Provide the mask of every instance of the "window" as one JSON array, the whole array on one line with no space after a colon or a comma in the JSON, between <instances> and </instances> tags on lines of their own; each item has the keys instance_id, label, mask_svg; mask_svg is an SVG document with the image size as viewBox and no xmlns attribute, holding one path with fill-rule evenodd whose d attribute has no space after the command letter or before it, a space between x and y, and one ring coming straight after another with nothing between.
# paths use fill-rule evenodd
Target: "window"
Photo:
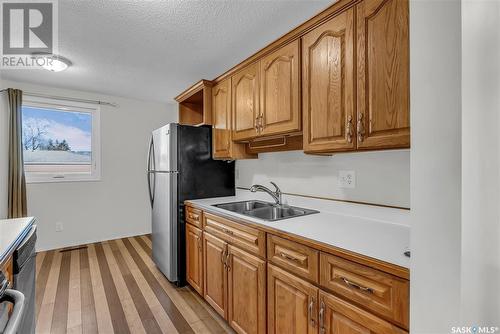
<instances>
[{"instance_id":1,"label":"window","mask_svg":"<svg viewBox=\"0 0 500 334\"><path fill-rule=\"evenodd\" d=\"M87 103L73 102L53 99L25 96L23 100L22 113L22 134L24 154L24 164L27 182L47 182L100 180L100 121L99 106Z\"/></svg>"}]
</instances>

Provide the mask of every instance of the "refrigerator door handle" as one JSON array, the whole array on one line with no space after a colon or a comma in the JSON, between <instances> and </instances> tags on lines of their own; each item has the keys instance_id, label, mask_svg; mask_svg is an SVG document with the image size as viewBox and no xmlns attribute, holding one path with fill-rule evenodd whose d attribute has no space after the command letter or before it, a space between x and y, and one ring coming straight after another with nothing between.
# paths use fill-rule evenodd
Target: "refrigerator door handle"
<instances>
[{"instance_id":1,"label":"refrigerator door handle","mask_svg":"<svg viewBox=\"0 0 500 334\"><path fill-rule=\"evenodd\" d=\"M149 147L148 155L147 168L147 174L148 192L150 200L151 207L153 207L154 199L154 194L155 180L153 180L153 190L151 187L151 177L152 175L154 179L156 177L155 176L151 169L151 163L152 157L154 161L154 151L153 136L151 136Z\"/></svg>"},{"instance_id":2,"label":"refrigerator door handle","mask_svg":"<svg viewBox=\"0 0 500 334\"><path fill-rule=\"evenodd\" d=\"M154 148L153 140L153 136L151 136L149 144L148 154L147 161L147 170L148 172L156 170L154 165L152 170L151 162L153 157L153 166L154 164L154 153L153 146Z\"/></svg>"}]
</instances>

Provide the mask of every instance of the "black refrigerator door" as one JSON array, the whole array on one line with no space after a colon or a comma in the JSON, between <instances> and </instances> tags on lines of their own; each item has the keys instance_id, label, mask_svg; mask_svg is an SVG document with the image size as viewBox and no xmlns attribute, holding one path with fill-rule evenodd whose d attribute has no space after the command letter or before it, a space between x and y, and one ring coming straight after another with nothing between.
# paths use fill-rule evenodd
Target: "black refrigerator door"
<instances>
[{"instance_id":1,"label":"black refrigerator door","mask_svg":"<svg viewBox=\"0 0 500 334\"><path fill-rule=\"evenodd\" d=\"M212 159L211 142L211 127L204 127L179 126L178 155L179 177L179 191L178 196L181 203L189 199L196 199L213 197L230 196L235 194L234 162L227 162Z\"/></svg>"},{"instance_id":2,"label":"black refrigerator door","mask_svg":"<svg viewBox=\"0 0 500 334\"><path fill-rule=\"evenodd\" d=\"M179 280L178 285L185 285L185 237L184 200L229 196L234 196L235 192L235 166L234 162L212 160L211 127L198 127L184 126L180 125L178 129L178 203L178 274Z\"/></svg>"}]
</instances>

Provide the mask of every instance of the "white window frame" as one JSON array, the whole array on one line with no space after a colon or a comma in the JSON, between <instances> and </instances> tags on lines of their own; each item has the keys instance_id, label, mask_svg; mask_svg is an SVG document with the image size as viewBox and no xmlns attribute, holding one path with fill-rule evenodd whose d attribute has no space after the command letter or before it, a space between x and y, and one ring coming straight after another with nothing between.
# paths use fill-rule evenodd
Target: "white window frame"
<instances>
[{"instance_id":1,"label":"white window frame","mask_svg":"<svg viewBox=\"0 0 500 334\"><path fill-rule=\"evenodd\" d=\"M92 128L91 147L92 151L91 170L91 174L61 173L33 173L25 172L26 180L27 183L71 182L84 181L100 181L101 177L101 147L100 124L100 106L97 104L60 100L55 98L35 97L24 95L22 106L66 111L84 112L92 114Z\"/></svg>"}]
</instances>

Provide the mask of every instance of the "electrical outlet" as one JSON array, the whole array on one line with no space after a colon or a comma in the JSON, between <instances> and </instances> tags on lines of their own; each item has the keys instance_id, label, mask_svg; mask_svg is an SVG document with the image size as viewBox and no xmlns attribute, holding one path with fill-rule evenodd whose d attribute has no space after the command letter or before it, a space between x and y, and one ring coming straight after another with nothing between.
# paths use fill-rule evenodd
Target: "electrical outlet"
<instances>
[{"instance_id":1,"label":"electrical outlet","mask_svg":"<svg viewBox=\"0 0 500 334\"><path fill-rule=\"evenodd\" d=\"M235 168L235 179L238 180L239 180L239 176L240 172L239 174L239 169L237 168Z\"/></svg>"},{"instance_id":2,"label":"electrical outlet","mask_svg":"<svg viewBox=\"0 0 500 334\"><path fill-rule=\"evenodd\" d=\"M339 171L339 176L338 178L339 182L339 186L342 188L355 188L356 184L355 171Z\"/></svg>"},{"instance_id":3,"label":"electrical outlet","mask_svg":"<svg viewBox=\"0 0 500 334\"><path fill-rule=\"evenodd\" d=\"M55 228L56 232L60 232L63 231L63 223L61 222L56 222Z\"/></svg>"}]
</instances>

